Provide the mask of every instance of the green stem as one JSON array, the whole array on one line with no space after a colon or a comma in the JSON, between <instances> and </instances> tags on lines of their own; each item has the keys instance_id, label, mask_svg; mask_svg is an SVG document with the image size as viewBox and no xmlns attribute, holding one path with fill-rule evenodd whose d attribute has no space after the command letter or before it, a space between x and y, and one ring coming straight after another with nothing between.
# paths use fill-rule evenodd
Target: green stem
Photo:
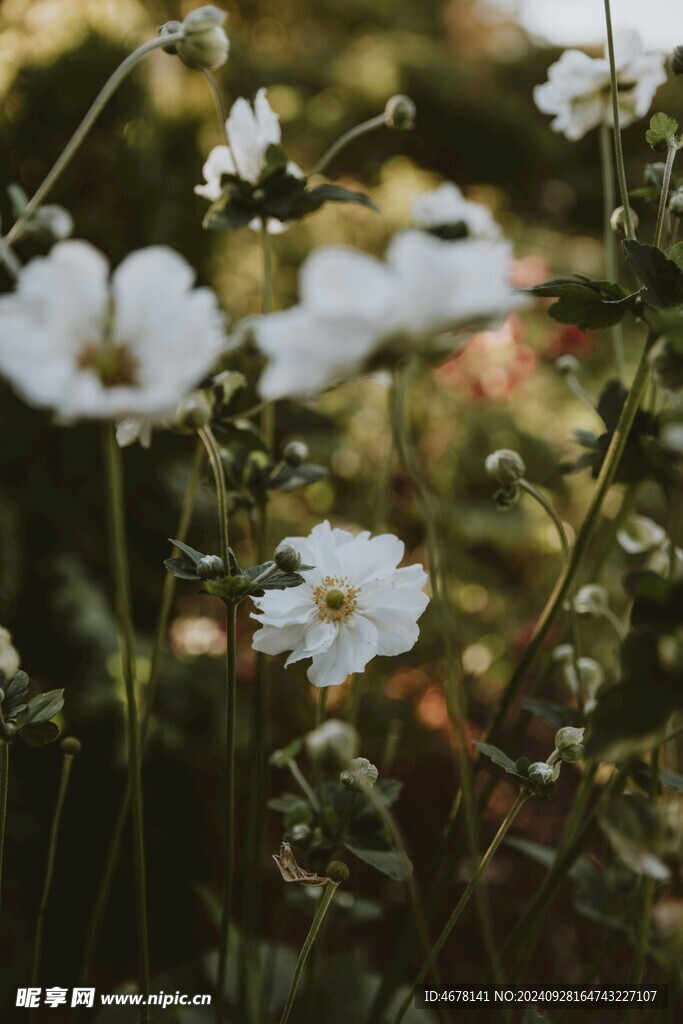
<instances>
[{"instance_id":1,"label":"green stem","mask_svg":"<svg viewBox=\"0 0 683 1024\"><path fill-rule=\"evenodd\" d=\"M149 966L146 874L140 732L137 703L138 699L126 529L122 459L113 423L104 426L105 455L108 489L108 508L116 613L118 622L120 654L126 692L129 774L131 793L133 852L137 915L137 949L140 992L146 1000L149 994ZM140 1011L140 1024L149 1024L149 1010L144 1005Z\"/></svg>"},{"instance_id":2,"label":"green stem","mask_svg":"<svg viewBox=\"0 0 683 1024\"><path fill-rule=\"evenodd\" d=\"M352 128L338 138L321 157L307 176L312 177L317 174L322 174L336 156L354 140L368 133L386 125L386 114L382 113Z\"/></svg>"},{"instance_id":3,"label":"green stem","mask_svg":"<svg viewBox=\"0 0 683 1024\"><path fill-rule=\"evenodd\" d=\"M9 781L9 745L5 742L0 742L0 905L1 907L2 885L2 872L4 853L4 846L6 823Z\"/></svg>"},{"instance_id":4,"label":"green stem","mask_svg":"<svg viewBox=\"0 0 683 1024\"><path fill-rule=\"evenodd\" d=\"M677 150L675 139L671 138L668 143L667 155L664 172L655 233L653 244L655 248L661 248L662 238L667 209L673 166Z\"/></svg>"},{"instance_id":5,"label":"green stem","mask_svg":"<svg viewBox=\"0 0 683 1024\"><path fill-rule=\"evenodd\" d=\"M631 968L629 979L629 985L638 985L642 984L649 945L650 934L652 901L656 882L650 877L643 877L641 881L639 899L638 930L635 953ZM649 783L649 791L650 799L654 802L659 786L659 763L660 747L655 747L651 755L651 769Z\"/></svg>"},{"instance_id":6,"label":"green stem","mask_svg":"<svg viewBox=\"0 0 683 1024\"><path fill-rule=\"evenodd\" d=\"M515 819L528 796L525 791L521 790L482 858L478 866L435 943L430 953L414 981L406 998L402 1004L392 1024L399 1024L409 1007L414 994L414 988L422 982L435 963L440 952L467 905L475 889L479 879L486 869Z\"/></svg>"},{"instance_id":7,"label":"green stem","mask_svg":"<svg viewBox=\"0 0 683 1024\"><path fill-rule=\"evenodd\" d=\"M103 873L88 928L81 971L81 984L85 986L90 977L93 961L121 851L131 805L131 786L128 778L120 806ZM146 704L140 732L142 749L144 755L160 677L160 664L176 587L176 578L168 572L164 579L151 662ZM188 483L183 500L178 523L174 536L182 542L186 541L204 461L204 448L199 440L196 445ZM174 554L180 554L179 549L174 549Z\"/></svg>"},{"instance_id":8,"label":"green stem","mask_svg":"<svg viewBox=\"0 0 683 1024\"><path fill-rule=\"evenodd\" d=\"M605 269L608 280L616 283L618 279L618 269L616 235L611 225L611 219L616 203L612 142L608 126L603 122L600 127L600 146L603 192L603 236L605 255ZM616 373L620 380L624 378L625 367L622 324L613 325L610 331Z\"/></svg>"},{"instance_id":9,"label":"green stem","mask_svg":"<svg viewBox=\"0 0 683 1024\"><path fill-rule=\"evenodd\" d=\"M339 883L329 880L324 891L298 958L284 1009L279 1024L286 1024L290 1016L305 965L327 912L332 902Z\"/></svg>"},{"instance_id":10,"label":"green stem","mask_svg":"<svg viewBox=\"0 0 683 1024\"><path fill-rule=\"evenodd\" d=\"M262 292L261 311L263 315L269 314L273 308L273 285L271 236L268 231L267 221L264 217L261 224L260 239L262 270ZM272 402L264 405L261 411L261 429L267 448L272 454L275 440L275 407Z\"/></svg>"},{"instance_id":11,"label":"green stem","mask_svg":"<svg viewBox=\"0 0 683 1024\"><path fill-rule=\"evenodd\" d=\"M326 715L326 709L328 694L328 687L321 687L319 693L316 709L316 729L324 722Z\"/></svg>"},{"instance_id":12,"label":"green stem","mask_svg":"<svg viewBox=\"0 0 683 1024\"><path fill-rule=\"evenodd\" d=\"M66 752L63 757L61 774L49 839L47 859L42 894L37 919L35 935L31 983L34 988L38 988L42 950L44 926L44 921L51 892L54 870L57 846L63 810L70 778L74 755ZM29 1016L30 1021L35 1019L36 1015L33 1010Z\"/></svg>"},{"instance_id":13,"label":"green stem","mask_svg":"<svg viewBox=\"0 0 683 1024\"><path fill-rule=\"evenodd\" d=\"M321 805L315 793L303 774L296 761L293 759L289 762L288 766L292 775L311 805L315 812L321 814Z\"/></svg>"},{"instance_id":14,"label":"green stem","mask_svg":"<svg viewBox=\"0 0 683 1024\"><path fill-rule=\"evenodd\" d=\"M48 195L81 145L106 104L138 62L155 49L181 41L185 35L182 31L174 34L152 39L143 44L127 57L112 74L101 90L65 148L35 193L28 202L21 218L16 221L6 237L6 242L9 246L20 237L24 225Z\"/></svg>"},{"instance_id":15,"label":"green stem","mask_svg":"<svg viewBox=\"0 0 683 1024\"><path fill-rule=\"evenodd\" d=\"M629 200L624 161L621 135L618 90L610 0L604 0L608 55L609 56L613 126L614 146L616 161L617 176L622 204L624 211L625 234L628 239L634 239L635 235Z\"/></svg>"}]
</instances>

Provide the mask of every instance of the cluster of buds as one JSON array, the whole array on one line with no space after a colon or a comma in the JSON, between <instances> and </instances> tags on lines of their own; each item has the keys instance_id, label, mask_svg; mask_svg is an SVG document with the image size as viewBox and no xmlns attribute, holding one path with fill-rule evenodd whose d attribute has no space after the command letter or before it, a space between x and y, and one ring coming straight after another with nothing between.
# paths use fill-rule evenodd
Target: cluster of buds
<instances>
[{"instance_id":1,"label":"cluster of buds","mask_svg":"<svg viewBox=\"0 0 683 1024\"><path fill-rule=\"evenodd\" d=\"M526 471L526 466L521 456L517 452L507 449L500 449L490 454L485 461L485 469L490 477L500 484L500 488L494 495L499 511L506 511L518 505L521 495L519 483L524 478Z\"/></svg>"},{"instance_id":2,"label":"cluster of buds","mask_svg":"<svg viewBox=\"0 0 683 1024\"><path fill-rule=\"evenodd\" d=\"M227 19L227 13L212 6L204 6L189 13L183 21L170 21L159 27L158 34L162 37L173 37L173 41L163 48L166 52L178 56L189 68L211 70L220 67L227 61L229 52L229 39L223 27Z\"/></svg>"}]
</instances>

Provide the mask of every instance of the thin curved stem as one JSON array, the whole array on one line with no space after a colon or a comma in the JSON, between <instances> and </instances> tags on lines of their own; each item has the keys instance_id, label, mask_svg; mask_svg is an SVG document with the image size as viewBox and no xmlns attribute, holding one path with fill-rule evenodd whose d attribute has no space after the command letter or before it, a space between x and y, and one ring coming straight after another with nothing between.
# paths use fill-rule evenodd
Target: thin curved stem
<instances>
[{"instance_id":1,"label":"thin curved stem","mask_svg":"<svg viewBox=\"0 0 683 1024\"><path fill-rule=\"evenodd\" d=\"M570 558L570 546L564 526L558 514L551 503L546 497L523 477L518 483L519 487L528 494L541 506L551 519L557 531L565 561L568 562Z\"/></svg>"},{"instance_id":2,"label":"thin curved stem","mask_svg":"<svg viewBox=\"0 0 683 1024\"><path fill-rule=\"evenodd\" d=\"M329 880L324 891L298 958L286 1002L279 1024L285 1024L289 1020L303 972L306 963L327 912L332 902L339 883Z\"/></svg>"},{"instance_id":3,"label":"thin curved stem","mask_svg":"<svg viewBox=\"0 0 683 1024\"><path fill-rule=\"evenodd\" d=\"M131 798L130 778L127 780L111 841L109 845L104 869L87 932L81 970L81 982L84 987L90 977L94 957L119 859L130 810ZM146 746L160 678L160 663L176 586L176 578L168 572L164 579L153 648L145 709L140 732L143 755ZM177 527L174 536L182 542L186 541L204 461L204 448L201 441L197 441L191 468L189 482L184 495ZM180 554L179 549L174 549L174 554Z\"/></svg>"},{"instance_id":4,"label":"thin curved stem","mask_svg":"<svg viewBox=\"0 0 683 1024\"><path fill-rule=\"evenodd\" d=\"M650 877L642 877L639 895L638 929L635 953L631 967L629 979L629 984L634 985L642 984L649 945L650 935L652 901L656 882ZM659 773L660 747L655 747L651 755L651 766L649 782L649 791L650 799L654 802L659 786Z\"/></svg>"},{"instance_id":5,"label":"thin curved stem","mask_svg":"<svg viewBox=\"0 0 683 1024\"><path fill-rule=\"evenodd\" d=\"M618 269L616 236L611 224L611 219L616 203L612 142L607 124L603 122L600 127L600 147L603 195L603 237L605 256L605 269L608 280L618 282ZM615 370L620 380L624 378L625 366L622 323L617 323L610 328Z\"/></svg>"},{"instance_id":6,"label":"thin curved stem","mask_svg":"<svg viewBox=\"0 0 683 1024\"><path fill-rule=\"evenodd\" d=\"M213 98L222 139L222 143L228 149L234 168L239 177L239 166L236 159L235 152L231 144L227 128L227 114L223 100L222 94L211 70L204 68L200 69L208 84Z\"/></svg>"},{"instance_id":7,"label":"thin curved stem","mask_svg":"<svg viewBox=\"0 0 683 1024\"><path fill-rule=\"evenodd\" d=\"M307 176L312 177L317 174L322 174L338 154L348 145L356 139L368 133L386 125L386 115L383 113L355 126L344 133L327 149Z\"/></svg>"},{"instance_id":8,"label":"thin curved stem","mask_svg":"<svg viewBox=\"0 0 683 1024\"><path fill-rule=\"evenodd\" d=\"M150 40L140 46L123 61L110 77L101 90L65 148L35 193L28 202L21 218L15 222L6 237L6 242L9 246L21 235L24 223L28 220L48 195L80 147L96 120L108 101L138 62L155 49L182 41L185 32L180 32Z\"/></svg>"},{"instance_id":9,"label":"thin curved stem","mask_svg":"<svg viewBox=\"0 0 683 1024\"><path fill-rule=\"evenodd\" d=\"M149 994L149 967L146 872L140 733L138 713L138 691L136 670L125 515L123 473L121 451L117 443L114 424L105 424L105 456L108 490L108 506L116 612L118 621L120 654L126 692L129 772L131 792L133 846L137 915L138 945L138 963L140 991L146 1001ZM144 1004L140 1011L140 1024L148 1024L150 1012Z\"/></svg>"},{"instance_id":10,"label":"thin curved stem","mask_svg":"<svg viewBox=\"0 0 683 1024\"><path fill-rule=\"evenodd\" d=\"M474 891L479 879L486 869L515 819L521 808L528 797L528 793L521 790L486 851L434 945L427 959L421 968L412 985L394 1020L393 1024L400 1024L408 1009L413 998L414 988L422 982L436 962L440 952L466 907Z\"/></svg>"},{"instance_id":11,"label":"thin curved stem","mask_svg":"<svg viewBox=\"0 0 683 1024\"><path fill-rule=\"evenodd\" d=\"M60 826L74 758L74 754L64 753L60 781L55 806L48 846L48 853L43 887L36 926L31 981L33 988L38 987L43 941L44 921L51 892ZM36 1015L32 1009L29 1020L35 1019Z\"/></svg>"},{"instance_id":12,"label":"thin curved stem","mask_svg":"<svg viewBox=\"0 0 683 1024\"><path fill-rule=\"evenodd\" d=\"M614 147L616 160L617 177L620 191L621 201L624 211L625 234L628 239L635 239L635 234L629 201L628 188L626 178L621 134L618 90L610 0L604 0L608 55L609 57L613 122Z\"/></svg>"},{"instance_id":13,"label":"thin curved stem","mask_svg":"<svg viewBox=\"0 0 683 1024\"><path fill-rule=\"evenodd\" d=\"M9 745L2 741L0 744L0 905L1 907L2 885L2 871L4 855L4 847L6 823L9 781Z\"/></svg>"},{"instance_id":14,"label":"thin curved stem","mask_svg":"<svg viewBox=\"0 0 683 1024\"><path fill-rule=\"evenodd\" d=\"M667 209L673 166L677 151L677 147L674 139L670 139L668 145L659 206L655 232L653 243L654 247L661 248L662 238Z\"/></svg>"}]
</instances>

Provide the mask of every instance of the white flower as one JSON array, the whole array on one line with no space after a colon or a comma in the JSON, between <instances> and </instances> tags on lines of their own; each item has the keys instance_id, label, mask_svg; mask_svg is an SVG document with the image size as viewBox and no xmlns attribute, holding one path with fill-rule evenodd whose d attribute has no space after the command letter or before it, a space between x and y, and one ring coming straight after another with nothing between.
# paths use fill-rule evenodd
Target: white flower
<instances>
[{"instance_id":1,"label":"white flower","mask_svg":"<svg viewBox=\"0 0 683 1024\"><path fill-rule=\"evenodd\" d=\"M11 679L19 669L20 663L19 655L13 645L11 635L7 629L0 626L0 674L4 675L6 679Z\"/></svg>"},{"instance_id":2,"label":"white flower","mask_svg":"<svg viewBox=\"0 0 683 1024\"><path fill-rule=\"evenodd\" d=\"M548 81L534 88L534 99L539 110L554 117L551 127L573 141L580 139L589 131L603 123L613 124L610 85L610 70L608 57L592 58L580 51L571 49L564 52L558 61L549 68ZM645 54L642 39L636 30L628 30L615 35L615 52L621 127L625 127L646 114L657 90L666 80L665 60L662 54Z\"/></svg>"},{"instance_id":3,"label":"white flower","mask_svg":"<svg viewBox=\"0 0 683 1024\"><path fill-rule=\"evenodd\" d=\"M314 528L309 536L287 538L286 542L299 552L303 563L315 568L300 571L306 582L296 588L270 591L253 601L260 612L251 616L263 625L254 635L253 646L255 650L274 655L291 651L285 666L311 658L308 679L318 687L341 684L351 673L363 671L370 660L379 655L396 655L410 651L420 634L417 624L429 601L423 589L428 578L421 565L396 568L404 555L404 545L396 536L385 534L371 538L367 531L356 535L333 527L326 521Z\"/></svg>"},{"instance_id":4,"label":"white flower","mask_svg":"<svg viewBox=\"0 0 683 1024\"><path fill-rule=\"evenodd\" d=\"M366 362L384 348L412 349L431 344L437 335L499 317L516 303L510 286L511 250L507 243L472 240L446 241L415 229L398 233L389 248L385 262L351 248L339 246L324 247L311 254L300 271L300 305L253 321L256 344L270 360L259 382L259 391L264 400L315 395L335 382L361 372Z\"/></svg>"},{"instance_id":5,"label":"white flower","mask_svg":"<svg viewBox=\"0 0 683 1024\"><path fill-rule=\"evenodd\" d=\"M342 720L336 719L328 719L306 735L304 740L307 753L310 758L315 761L333 760L341 764L346 764L354 758L358 750L360 738L354 726Z\"/></svg>"},{"instance_id":6,"label":"white flower","mask_svg":"<svg viewBox=\"0 0 683 1024\"><path fill-rule=\"evenodd\" d=\"M446 182L435 189L418 195L413 201L412 214L416 226L427 231L442 229L462 225L467 236L475 238L494 239L501 237L501 230L487 207L482 204L465 199L460 189L452 182Z\"/></svg>"},{"instance_id":7,"label":"white flower","mask_svg":"<svg viewBox=\"0 0 683 1024\"><path fill-rule=\"evenodd\" d=\"M618 543L627 554L640 554L653 551L666 542L666 530L647 516L635 515L630 515L624 526L617 533Z\"/></svg>"},{"instance_id":8,"label":"white flower","mask_svg":"<svg viewBox=\"0 0 683 1024\"><path fill-rule=\"evenodd\" d=\"M64 422L81 418L118 420L133 416L157 420L172 415L181 397L205 375L225 345L223 322L214 292L205 288L193 289L194 273L186 260L166 247L149 247L129 255L109 278L109 263L99 251L83 241L68 241L57 244L46 257L33 259L21 272L15 293L0 297L0 369L29 403L54 409Z\"/></svg>"}]
</instances>

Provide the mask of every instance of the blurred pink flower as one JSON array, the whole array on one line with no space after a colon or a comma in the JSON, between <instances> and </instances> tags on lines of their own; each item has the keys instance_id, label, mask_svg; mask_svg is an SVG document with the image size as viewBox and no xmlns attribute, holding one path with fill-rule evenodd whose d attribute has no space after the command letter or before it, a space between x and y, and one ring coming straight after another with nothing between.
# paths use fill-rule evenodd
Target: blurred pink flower
<instances>
[{"instance_id":1,"label":"blurred pink flower","mask_svg":"<svg viewBox=\"0 0 683 1024\"><path fill-rule=\"evenodd\" d=\"M464 390L472 397L493 400L500 400L506 398L521 386L534 371L537 364L537 356L524 340L525 328L519 317L512 313L498 330L478 332L465 347L448 358L437 368L436 373L442 384Z\"/></svg>"}]
</instances>

